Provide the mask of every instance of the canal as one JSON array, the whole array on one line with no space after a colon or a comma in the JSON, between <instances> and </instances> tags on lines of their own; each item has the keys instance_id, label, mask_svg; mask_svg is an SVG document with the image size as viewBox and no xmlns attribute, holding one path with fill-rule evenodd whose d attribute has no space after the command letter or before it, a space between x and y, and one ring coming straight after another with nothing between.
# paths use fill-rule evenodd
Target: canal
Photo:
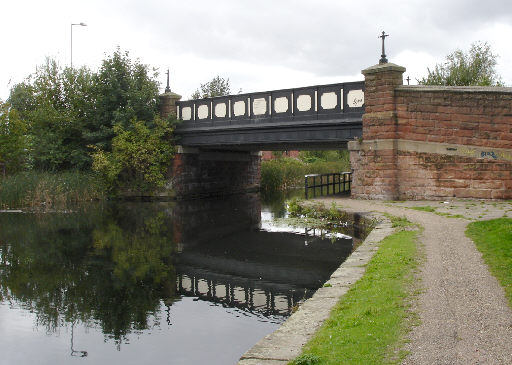
<instances>
[{"instance_id":1,"label":"canal","mask_svg":"<svg viewBox=\"0 0 512 365\"><path fill-rule=\"evenodd\" d=\"M345 234L328 234L303 227L292 227L277 218L287 217L283 195L262 198L257 193L224 199L171 202L131 202L86 205L63 211L0 213L0 364L139 364L143 363L196 364L235 364L240 356L261 338L275 330L297 307L320 287L360 241L359 229L348 222Z\"/></svg>"}]
</instances>

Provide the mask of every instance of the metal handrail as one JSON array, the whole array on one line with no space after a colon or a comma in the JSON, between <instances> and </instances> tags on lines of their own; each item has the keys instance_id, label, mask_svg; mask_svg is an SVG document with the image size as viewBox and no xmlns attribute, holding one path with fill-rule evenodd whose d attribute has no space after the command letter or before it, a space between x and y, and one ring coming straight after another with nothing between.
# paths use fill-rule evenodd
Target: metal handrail
<instances>
[{"instance_id":1,"label":"metal handrail","mask_svg":"<svg viewBox=\"0 0 512 365\"><path fill-rule=\"evenodd\" d=\"M332 186L332 194L338 194L344 192L350 192L351 188L352 178L352 172L343 172L339 173L313 174L305 175L305 198L308 199L308 191L313 188L313 197L316 197L316 189L320 187L320 196L324 196L324 187L328 188L327 189L327 195L329 195L331 186ZM309 179L313 179L313 185L309 184ZM320 180L317 184L317 177ZM338 187L338 192L336 192L336 187Z\"/></svg>"}]
</instances>

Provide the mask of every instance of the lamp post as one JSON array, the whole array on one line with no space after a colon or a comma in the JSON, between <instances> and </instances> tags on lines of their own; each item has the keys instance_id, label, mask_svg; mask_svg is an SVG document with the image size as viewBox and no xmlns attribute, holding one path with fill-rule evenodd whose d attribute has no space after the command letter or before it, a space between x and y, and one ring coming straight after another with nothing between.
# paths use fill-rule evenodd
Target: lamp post
<instances>
[{"instance_id":1,"label":"lamp post","mask_svg":"<svg viewBox=\"0 0 512 365\"><path fill-rule=\"evenodd\" d=\"M77 25L82 26L86 26L86 24L82 22L80 23L72 23L71 26L71 60L70 65L71 63L71 68L73 68L73 26Z\"/></svg>"}]
</instances>

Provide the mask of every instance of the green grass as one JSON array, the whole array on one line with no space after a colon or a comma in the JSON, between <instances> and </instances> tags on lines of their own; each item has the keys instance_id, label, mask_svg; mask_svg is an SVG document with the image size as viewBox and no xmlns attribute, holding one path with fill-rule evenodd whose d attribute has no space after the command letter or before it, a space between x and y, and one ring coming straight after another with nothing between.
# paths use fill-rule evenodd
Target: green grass
<instances>
[{"instance_id":1,"label":"green grass","mask_svg":"<svg viewBox=\"0 0 512 365\"><path fill-rule=\"evenodd\" d=\"M400 348L408 331L416 317L410 310L410 302L413 295L414 272L419 260L416 242L418 230L411 230L411 224L403 218L394 218L393 223L399 230L382 241L380 248L369 263L365 275L341 299L333 309L329 318L305 347L302 355L290 364L386 364L399 363L405 354Z\"/></svg>"},{"instance_id":2,"label":"green grass","mask_svg":"<svg viewBox=\"0 0 512 365\"><path fill-rule=\"evenodd\" d=\"M435 214L448 218L456 218L467 219L466 217L460 214L454 214L439 212L435 212Z\"/></svg>"},{"instance_id":3,"label":"green grass","mask_svg":"<svg viewBox=\"0 0 512 365\"><path fill-rule=\"evenodd\" d=\"M415 207L411 207L410 209L421 211L431 212L435 212L436 210L436 208L434 208L431 206L419 206Z\"/></svg>"},{"instance_id":4,"label":"green grass","mask_svg":"<svg viewBox=\"0 0 512 365\"><path fill-rule=\"evenodd\" d=\"M436 211L436 208L435 208L431 206L418 206L416 207L412 207L408 208L411 209L419 211L431 212L437 215L442 216L448 218L459 218L466 219L466 217L460 214L455 214L440 212ZM451 209L455 209L453 208L448 208Z\"/></svg>"},{"instance_id":5,"label":"green grass","mask_svg":"<svg viewBox=\"0 0 512 365\"><path fill-rule=\"evenodd\" d=\"M4 209L9 208L31 208L44 206L47 207L64 207L68 204L105 198L105 192L103 186L96 176L90 173L78 171L68 171L51 173L49 172L42 172L28 171L14 175L0 178L0 208Z\"/></svg>"},{"instance_id":6,"label":"green grass","mask_svg":"<svg viewBox=\"0 0 512 365\"><path fill-rule=\"evenodd\" d=\"M490 220L470 223L466 231L466 235L473 240L481 253L492 274L496 277L505 290L510 305L512 308L512 218L501 218Z\"/></svg>"}]
</instances>

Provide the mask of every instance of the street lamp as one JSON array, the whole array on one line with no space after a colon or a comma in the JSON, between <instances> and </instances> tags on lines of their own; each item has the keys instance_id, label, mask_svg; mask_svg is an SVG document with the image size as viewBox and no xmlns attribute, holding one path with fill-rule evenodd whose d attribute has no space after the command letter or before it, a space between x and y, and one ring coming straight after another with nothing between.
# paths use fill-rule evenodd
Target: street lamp
<instances>
[{"instance_id":1,"label":"street lamp","mask_svg":"<svg viewBox=\"0 0 512 365\"><path fill-rule=\"evenodd\" d=\"M73 26L77 25L82 26L86 26L86 24L82 22L80 23L72 23L71 26L71 68L73 68Z\"/></svg>"}]
</instances>

